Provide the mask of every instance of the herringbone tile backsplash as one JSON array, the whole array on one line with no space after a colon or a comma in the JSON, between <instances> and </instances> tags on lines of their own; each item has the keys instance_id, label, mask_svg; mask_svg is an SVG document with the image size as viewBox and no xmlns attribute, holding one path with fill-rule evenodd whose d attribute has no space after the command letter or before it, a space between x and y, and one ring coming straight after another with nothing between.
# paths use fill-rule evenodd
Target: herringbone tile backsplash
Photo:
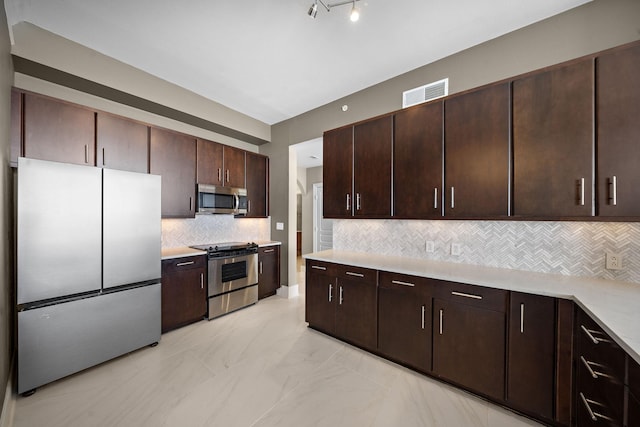
<instances>
[{"instance_id":1,"label":"herringbone tile backsplash","mask_svg":"<svg viewBox=\"0 0 640 427\"><path fill-rule=\"evenodd\" d=\"M263 241L270 240L270 219L240 218L235 218L231 215L196 215L195 219L162 219L162 248L169 248L201 244L236 241Z\"/></svg>"},{"instance_id":2,"label":"herringbone tile backsplash","mask_svg":"<svg viewBox=\"0 0 640 427\"><path fill-rule=\"evenodd\" d=\"M333 231L334 249L349 250L387 255L396 255L469 264L578 276L586 276L640 283L640 223L552 222L488 221L413 221L391 220L334 220ZM617 252L623 255L623 270L613 271L605 269L605 251ZM460 243L462 253L458 256L451 255L451 243ZM435 251L431 254L426 252L426 241L435 242Z\"/></svg>"}]
</instances>

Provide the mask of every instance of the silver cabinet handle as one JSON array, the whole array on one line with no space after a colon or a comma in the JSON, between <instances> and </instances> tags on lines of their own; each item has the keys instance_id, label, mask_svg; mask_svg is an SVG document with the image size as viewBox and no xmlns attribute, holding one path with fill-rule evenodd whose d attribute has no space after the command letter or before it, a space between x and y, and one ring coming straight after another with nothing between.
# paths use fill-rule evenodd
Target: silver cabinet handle
<instances>
[{"instance_id":1,"label":"silver cabinet handle","mask_svg":"<svg viewBox=\"0 0 640 427\"><path fill-rule=\"evenodd\" d=\"M525 307L524 303L521 303L520 306L520 333L524 333L524 315Z\"/></svg>"},{"instance_id":2,"label":"silver cabinet handle","mask_svg":"<svg viewBox=\"0 0 640 427\"><path fill-rule=\"evenodd\" d=\"M326 267L313 265L311 267L312 269L316 269L326 271L327 269Z\"/></svg>"},{"instance_id":3,"label":"silver cabinet handle","mask_svg":"<svg viewBox=\"0 0 640 427\"><path fill-rule=\"evenodd\" d=\"M599 378L598 374L594 371L593 370L590 365L590 362L585 359L584 356L581 356L580 358L582 362L588 371L591 376L595 379Z\"/></svg>"},{"instance_id":4,"label":"silver cabinet handle","mask_svg":"<svg viewBox=\"0 0 640 427\"><path fill-rule=\"evenodd\" d=\"M452 291L451 294L457 296L481 300L483 299L483 297L479 295L470 294L454 291Z\"/></svg>"},{"instance_id":5,"label":"silver cabinet handle","mask_svg":"<svg viewBox=\"0 0 640 427\"><path fill-rule=\"evenodd\" d=\"M434 188L434 209L437 209L438 205L438 189L436 188Z\"/></svg>"},{"instance_id":6,"label":"silver cabinet handle","mask_svg":"<svg viewBox=\"0 0 640 427\"><path fill-rule=\"evenodd\" d=\"M261 262L263 261L259 262L259 274L263 274L263 262Z\"/></svg>"},{"instance_id":7,"label":"silver cabinet handle","mask_svg":"<svg viewBox=\"0 0 640 427\"><path fill-rule=\"evenodd\" d=\"M178 263L175 265L179 267L182 266L191 265L195 263L194 261L190 261L186 262Z\"/></svg>"},{"instance_id":8,"label":"silver cabinet handle","mask_svg":"<svg viewBox=\"0 0 640 427\"><path fill-rule=\"evenodd\" d=\"M251 200L247 200L247 212L250 213L251 211Z\"/></svg>"},{"instance_id":9,"label":"silver cabinet handle","mask_svg":"<svg viewBox=\"0 0 640 427\"><path fill-rule=\"evenodd\" d=\"M589 330L583 325L581 325L581 328L585 334L589 337L594 344L598 344L600 341L600 340L592 335L592 332L594 332Z\"/></svg>"},{"instance_id":10,"label":"silver cabinet handle","mask_svg":"<svg viewBox=\"0 0 640 427\"><path fill-rule=\"evenodd\" d=\"M229 183L230 181L230 173L228 168L226 171L226 182Z\"/></svg>"},{"instance_id":11,"label":"silver cabinet handle","mask_svg":"<svg viewBox=\"0 0 640 427\"><path fill-rule=\"evenodd\" d=\"M452 185L451 190L451 208L454 209L455 207L455 189Z\"/></svg>"},{"instance_id":12,"label":"silver cabinet handle","mask_svg":"<svg viewBox=\"0 0 640 427\"><path fill-rule=\"evenodd\" d=\"M193 201L193 199L190 195L189 200L189 211L193 210L192 209Z\"/></svg>"},{"instance_id":13,"label":"silver cabinet handle","mask_svg":"<svg viewBox=\"0 0 640 427\"><path fill-rule=\"evenodd\" d=\"M221 174L222 172L221 168L218 168L218 181L221 182L222 182L222 178Z\"/></svg>"},{"instance_id":14,"label":"silver cabinet handle","mask_svg":"<svg viewBox=\"0 0 640 427\"><path fill-rule=\"evenodd\" d=\"M422 305L421 310L421 326L424 331L425 328L425 317L426 309L425 305Z\"/></svg>"},{"instance_id":15,"label":"silver cabinet handle","mask_svg":"<svg viewBox=\"0 0 640 427\"><path fill-rule=\"evenodd\" d=\"M440 309L439 312L439 334L442 335L443 333L443 309Z\"/></svg>"},{"instance_id":16,"label":"silver cabinet handle","mask_svg":"<svg viewBox=\"0 0 640 427\"><path fill-rule=\"evenodd\" d=\"M200 276L200 281L201 289L204 289L204 275L202 272Z\"/></svg>"},{"instance_id":17,"label":"silver cabinet handle","mask_svg":"<svg viewBox=\"0 0 640 427\"><path fill-rule=\"evenodd\" d=\"M89 164L88 153L88 144L86 144L84 145L85 151L85 163Z\"/></svg>"},{"instance_id":18,"label":"silver cabinet handle","mask_svg":"<svg viewBox=\"0 0 640 427\"><path fill-rule=\"evenodd\" d=\"M360 277L360 278L364 277L364 274L356 273L347 271L345 274L351 276Z\"/></svg>"},{"instance_id":19,"label":"silver cabinet handle","mask_svg":"<svg viewBox=\"0 0 640 427\"><path fill-rule=\"evenodd\" d=\"M597 421L598 419L596 415L591 408L588 401L587 400L583 393L581 391L580 396L580 397L584 405L588 412L589 416L593 421Z\"/></svg>"},{"instance_id":20,"label":"silver cabinet handle","mask_svg":"<svg viewBox=\"0 0 640 427\"><path fill-rule=\"evenodd\" d=\"M339 288L339 304L342 305L343 301L343 288L341 285Z\"/></svg>"},{"instance_id":21,"label":"silver cabinet handle","mask_svg":"<svg viewBox=\"0 0 640 427\"><path fill-rule=\"evenodd\" d=\"M586 205L585 204L585 178L581 178L579 181L579 195L580 193L579 200L579 204L582 206Z\"/></svg>"},{"instance_id":22,"label":"silver cabinet handle","mask_svg":"<svg viewBox=\"0 0 640 427\"><path fill-rule=\"evenodd\" d=\"M612 176L612 178L609 182L609 186L611 187L609 200L610 200L612 205L615 206L617 205L617 178L616 176Z\"/></svg>"},{"instance_id":23,"label":"silver cabinet handle","mask_svg":"<svg viewBox=\"0 0 640 427\"><path fill-rule=\"evenodd\" d=\"M361 208L361 197L360 193L356 193L356 210L360 210Z\"/></svg>"},{"instance_id":24,"label":"silver cabinet handle","mask_svg":"<svg viewBox=\"0 0 640 427\"><path fill-rule=\"evenodd\" d=\"M416 285L414 284L409 282L405 282L396 280L392 280L393 285L394 284L406 286L413 287Z\"/></svg>"},{"instance_id":25,"label":"silver cabinet handle","mask_svg":"<svg viewBox=\"0 0 640 427\"><path fill-rule=\"evenodd\" d=\"M346 194L346 210L349 211L350 209L350 194Z\"/></svg>"},{"instance_id":26,"label":"silver cabinet handle","mask_svg":"<svg viewBox=\"0 0 640 427\"><path fill-rule=\"evenodd\" d=\"M332 300L332 292L333 288L332 284L329 284L328 291L328 301L331 302Z\"/></svg>"},{"instance_id":27,"label":"silver cabinet handle","mask_svg":"<svg viewBox=\"0 0 640 427\"><path fill-rule=\"evenodd\" d=\"M271 253L275 251L275 249L266 249L262 252L265 253Z\"/></svg>"},{"instance_id":28,"label":"silver cabinet handle","mask_svg":"<svg viewBox=\"0 0 640 427\"><path fill-rule=\"evenodd\" d=\"M105 149L103 146L102 151L102 165L104 166L106 164L105 161Z\"/></svg>"}]
</instances>

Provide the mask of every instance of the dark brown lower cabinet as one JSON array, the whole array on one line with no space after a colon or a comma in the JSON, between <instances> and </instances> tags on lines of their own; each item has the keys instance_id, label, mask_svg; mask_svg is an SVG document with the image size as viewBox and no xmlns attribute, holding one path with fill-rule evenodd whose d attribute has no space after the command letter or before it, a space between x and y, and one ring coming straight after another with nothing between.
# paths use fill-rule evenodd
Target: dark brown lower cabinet
<instances>
[{"instance_id":1,"label":"dark brown lower cabinet","mask_svg":"<svg viewBox=\"0 0 640 427\"><path fill-rule=\"evenodd\" d=\"M259 269L258 274L258 298L262 299L276 294L276 292L280 285L280 246L259 247L258 256Z\"/></svg>"},{"instance_id":2,"label":"dark brown lower cabinet","mask_svg":"<svg viewBox=\"0 0 640 427\"><path fill-rule=\"evenodd\" d=\"M623 426L624 416L625 384L624 386L626 354L587 314L579 309L576 324L576 393L575 397L576 405L576 423L577 427L590 426Z\"/></svg>"},{"instance_id":3,"label":"dark brown lower cabinet","mask_svg":"<svg viewBox=\"0 0 640 427\"><path fill-rule=\"evenodd\" d=\"M505 332L506 324L505 313L449 300L434 299L433 344L433 374L492 398L500 400L504 400L505 366Z\"/></svg>"},{"instance_id":4,"label":"dark brown lower cabinet","mask_svg":"<svg viewBox=\"0 0 640 427\"><path fill-rule=\"evenodd\" d=\"M378 303L378 351L391 359L424 372L431 372L431 360L432 284L430 279L380 271L379 276Z\"/></svg>"},{"instance_id":5,"label":"dark brown lower cabinet","mask_svg":"<svg viewBox=\"0 0 640 427\"><path fill-rule=\"evenodd\" d=\"M163 333L181 326L203 319L207 313L207 294L206 259L204 255L191 257L177 258L162 261L162 301L161 305L162 319L162 324L161 328Z\"/></svg>"},{"instance_id":6,"label":"dark brown lower cabinet","mask_svg":"<svg viewBox=\"0 0 640 427\"><path fill-rule=\"evenodd\" d=\"M640 426L640 401L636 399L634 395L630 394L628 402L628 413L627 426L632 427L636 426Z\"/></svg>"},{"instance_id":7,"label":"dark brown lower cabinet","mask_svg":"<svg viewBox=\"0 0 640 427\"><path fill-rule=\"evenodd\" d=\"M306 265L305 294L306 294L305 307L305 319L311 327L331 335L335 335L335 311L336 279L336 266L329 263L307 260Z\"/></svg>"},{"instance_id":8,"label":"dark brown lower cabinet","mask_svg":"<svg viewBox=\"0 0 640 427\"><path fill-rule=\"evenodd\" d=\"M369 350L375 350L377 345L377 271L373 270L308 260L306 266L306 321L314 328Z\"/></svg>"},{"instance_id":9,"label":"dark brown lower cabinet","mask_svg":"<svg viewBox=\"0 0 640 427\"><path fill-rule=\"evenodd\" d=\"M553 419L555 368L555 353L556 303L554 298L516 292L510 292L507 373L507 400L510 404L527 412L549 419Z\"/></svg>"}]
</instances>

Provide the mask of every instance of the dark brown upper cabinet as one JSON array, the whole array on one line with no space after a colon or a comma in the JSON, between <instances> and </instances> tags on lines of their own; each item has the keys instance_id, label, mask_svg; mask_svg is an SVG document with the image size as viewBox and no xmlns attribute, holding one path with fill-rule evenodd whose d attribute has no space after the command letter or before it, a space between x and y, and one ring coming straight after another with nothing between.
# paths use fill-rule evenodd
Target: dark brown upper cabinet
<instances>
[{"instance_id":1,"label":"dark brown upper cabinet","mask_svg":"<svg viewBox=\"0 0 640 427\"><path fill-rule=\"evenodd\" d=\"M439 101L407 109L395 114L393 160L394 188L394 217L399 218L414 219L442 218L443 138L443 102Z\"/></svg>"},{"instance_id":2,"label":"dark brown upper cabinet","mask_svg":"<svg viewBox=\"0 0 640 427\"><path fill-rule=\"evenodd\" d=\"M227 146L223 146L223 173L224 185L229 187L244 188L246 187L245 172L245 151L235 148Z\"/></svg>"},{"instance_id":3,"label":"dark brown upper cabinet","mask_svg":"<svg viewBox=\"0 0 640 427\"><path fill-rule=\"evenodd\" d=\"M353 149L354 217L367 218L386 218L391 217L392 167L393 133L393 116L386 116L354 126Z\"/></svg>"},{"instance_id":4,"label":"dark brown upper cabinet","mask_svg":"<svg viewBox=\"0 0 640 427\"><path fill-rule=\"evenodd\" d=\"M223 145L214 142L201 139L197 139L197 184L218 185L223 185Z\"/></svg>"},{"instance_id":5,"label":"dark brown upper cabinet","mask_svg":"<svg viewBox=\"0 0 640 427\"><path fill-rule=\"evenodd\" d=\"M96 119L97 166L102 167L141 173L148 173L149 148L149 129L146 125L121 117L99 112Z\"/></svg>"},{"instance_id":6,"label":"dark brown upper cabinet","mask_svg":"<svg viewBox=\"0 0 640 427\"><path fill-rule=\"evenodd\" d=\"M505 217L509 215L510 151L509 126L510 90L507 82L449 98L445 102L445 141L444 148L445 170L445 216L460 218L480 218Z\"/></svg>"},{"instance_id":7,"label":"dark brown upper cabinet","mask_svg":"<svg viewBox=\"0 0 640 427\"><path fill-rule=\"evenodd\" d=\"M28 93L24 93L22 98L23 104L23 124L24 128L21 156L37 159L94 166L95 162L95 113L91 110L61 101Z\"/></svg>"},{"instance_id":8,"label":"dark brown upper cabinet","mask_svg":"<svg viewBox=\"0 0 640 427\"><path fill-rule=\"evenodd\" d=\"M513 215L521 217L588 217L593 215L594 135L594 68L593 59L587 59L572 64L533 74L513 82L513 136L514 154Z\"/></svg>"},{"instance_id":9,"label":"dark brown upper cabinet","mask_svg":"<svg viewBox=\"0 0 640 427\"><path fill-rule=\"evenodd\" d=\"M351 218L353 211L352 189L353 163L353 127L347 127L325 132L323 138L323 209L324 217L331 218Z\"/></svg>"},{"instance_id":10,"label":"dark brown upper cabinet","mask_svg":"<svg viewBox=\"0 0 640 427\"><path fill-rule=\"evenodd\" d=\"M150 137L150 173L162 176L162 218L195 218L196 146L196 141L194 137L161 129L151 128Z\"/></svg>"},{"instance_id":11,"label":"dark brown upper cabinet","mask_svg":"<svg viewBox=\"0 0 640 427\"><path fill-rule=\"evenodd\" d=\"M268 217L268 199L269 181L268 177L269 171L269 158L262 155L246 152L246 178L247 200L247 217Z\"/></svg>"},{"instance_id":12,"label":"dark brown upper cabinet","mask_svg":"<svg viewBox=\"0 0 640 427\"><path fill-rule=\"evenodd\" d=\"M640 86L638 82L638 72L640 68L640 45L599 56L596 60L596 75L597 159L597 207L599 216L640 216L640 187L638 183L638 165L640 165Z\"/></svg>"}]
</instances>

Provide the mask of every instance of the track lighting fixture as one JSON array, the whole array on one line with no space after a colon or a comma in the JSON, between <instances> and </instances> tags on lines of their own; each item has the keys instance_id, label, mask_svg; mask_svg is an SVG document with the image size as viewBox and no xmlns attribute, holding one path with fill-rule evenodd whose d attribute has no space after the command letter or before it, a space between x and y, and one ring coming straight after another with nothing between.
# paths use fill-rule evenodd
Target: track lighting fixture
<instances>
[{"instance_id":1,"label":"track lighting fixture","mask_svg":"<svg viewBox=\"0 0 640 427\"><path fill-rule=\"evenodd\" d=\"M351 4L352 8L350 14L350 21L354 22L358 21L360 15L359 10L356 6L356 2L361 0L346 0L333 3L326 3L322 0L314 0L314 3L310 7L308 11L308 15L312 18L316 17L318 9L318 4L322 5L328 13L333 7L344 5Z\"/></svg>"}]
</instances>

